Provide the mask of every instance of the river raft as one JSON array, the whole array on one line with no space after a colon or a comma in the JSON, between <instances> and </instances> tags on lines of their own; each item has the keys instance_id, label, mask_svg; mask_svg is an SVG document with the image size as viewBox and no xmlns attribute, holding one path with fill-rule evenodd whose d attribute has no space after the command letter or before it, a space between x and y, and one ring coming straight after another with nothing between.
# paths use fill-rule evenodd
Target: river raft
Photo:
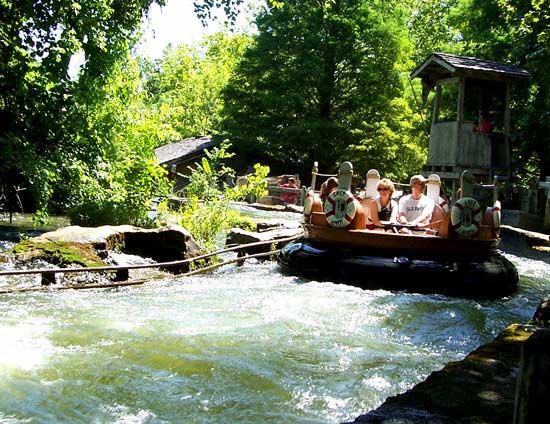
<instances>
[{"instance_id":1,"label":"river raft","mask_svg":"<svg viewBox=\"0 0 550 424\"><path fill-rule=\"evenodd\" d=\"M332 281L369 289L404 290L421 293L438 293L451 296L481 299L496 299L511 295L516 291L519 277L515 266L499 252L500 204L497 199L492 207L481 208L477 200L465 195L446 211L438 206L437 220L423 228L395 223L385 223L384 228L369 229L366 225L365 211L359 199L345 185L349 184L352 165L347 161L340 169L338 190L331 193L333 204L328 215L318 196L313 190L309 193L310 201L304 211L304 237L284 246L278 258L283 272L320 281Z\"/></svg>"}]
</instances>

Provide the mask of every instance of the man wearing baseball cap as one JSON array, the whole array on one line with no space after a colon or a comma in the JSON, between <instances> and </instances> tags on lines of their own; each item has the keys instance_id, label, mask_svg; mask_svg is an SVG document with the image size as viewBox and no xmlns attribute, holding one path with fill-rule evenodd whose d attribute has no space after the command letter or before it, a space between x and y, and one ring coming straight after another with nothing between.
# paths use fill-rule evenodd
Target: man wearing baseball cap
<instances>
[{"instance_id":1,"label":"man wearing baseball cap","mask_svg":"<svg viewBox=\"0 0 550 424\"><path fill-rule=\"evenodd\" d=\"M415 175L411 177L410 182L412 193L401 197L399 201L399 216L398 218L401 223L416 224L429 224L435 205L434 201L423 193L428 179L421 175Z\"/></svg>"}]
</instances>

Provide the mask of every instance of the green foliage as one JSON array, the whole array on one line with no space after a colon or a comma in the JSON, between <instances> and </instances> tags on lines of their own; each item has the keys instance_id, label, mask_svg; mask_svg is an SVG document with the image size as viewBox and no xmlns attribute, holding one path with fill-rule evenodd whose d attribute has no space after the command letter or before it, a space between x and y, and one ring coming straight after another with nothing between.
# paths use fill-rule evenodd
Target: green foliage
<instances>
[{"instance_id":1,"label":"green foliage","mask_svg":"<svg viewBox=\"0 0 550 424\"><path fill-rule=\"evenodd\" d=\"M148 92L148 105L150 113L157 125L163 128L168 138L162 141L181 139L193 136L215 134L218 130L222 106L221 91L226 84L249 39L248 37L241 35L230 36L225 33L217 33L207 37L198 45L192 47L182 44L165 50L162 58L154 64L148 61L143 61L141 66L146 88Z\"/></svg>"},{"instance_id":2,"label":"green foliage","mask_svg":"<svg viewBox=\"0 0 550 424\"><path fill-rule=\"evenodd\" d=\"M254 230L255 226L252 220L244 217L236 211L229 207L229 200L233 200L238 196L245 196L249 194L263 195L267 184L266 177L270 168L255 164L255 173L248 176L251 186L245 186L246 193L237 188L228 190L224 193L220 187L226 188L222 180L227 176L234 176L234 171L223 164L224 160L231 158L235 154L228 152L232 145L226 140L219 146L205 151L206 155L202 160L200 164L196 163L189 178L190 182L186 189L187 202L180 212L182 216L180 224L189 230L195 239L205 250L212 250L216 249L217 237L221 232L230 228L237 227Z\"/></svg>"},{"instance_id":3,"label":"green foliage","mask_svg":"<svg viewBox=\"0 0 550 424\"><path fill-rule=\"evenodd\" d=\"M414 46L411 58L413 64L417 64L423 61L431 54L435 52L457 52L457 48L452 45L460 38L460 34L456 27L450 24L450 19L449 15L458 2L458 0L406 0L405 3L407 10L407 27L410 38Z\"/></svg>"},{"instance_id":4,"label":"green foliage","mask_svg":"<svg viewBox=\"0 0 550 424\"><path fill-rule=\"evenodd\" d=\"M268 194L267 187L268 186L267 177L270 171L270 167L256 163L254 166L255 173L246 175L246 184L238 185L226 191L226 195L229 199L239 201L247 199L257 199L265 196Z\"/></svg>"},{"instance_id":5,"label":"green foliage","mask_svg":"<svg viewBox=\"0 0 550 424\"><path fill-rule=\"evenodd\" d=\"M185 190L187 197L195 197L201 200L211 200L221 195L225 177L234 177L234 171L230 168L224 165L223 161L234 156L234 153L229 152L231 145L226 139L218 146L214 147L211 151L205 150L206 157L201 158L201 163L195 163L195 168L189 167L191 174L189 178L189 183Z\"/></svg>"},{"instance_id":6,"label":"green foliage","mask_svg":"<svg viewBox=\"0 0 550 424\"><path fill-rule=\"evenodd\" d=\"M47 212L65 212L66 208L73 207L80 222L86 222L86 216L94 215L93 223L102 219L97 215L106 208L93 209L99 204L115 203L120 210L120 201L114 198L125 184L117 178L132 175L134 188L124 187L130 195L124 202L128 211L136 207L136 192L143 187L143 179L130 171L149 167L143 149L136 149L133 156L121 153L121 147L133 151L136 143L126 143L126 135L136 133L128 129L125 111L135 85L117 83L124 71L119 65L127 56L129 45L144 13L153 1L149 0L136 1L131 3L89 0L63 1L55 2L1 2L0 7L0 33L2 60L0 64L0 113L3 124L0 128L0 147L3 157L0 167L0 181L6 181L15 170L23 175L34 197L40 220L44 218ZM136 159L134 165L123 164L116 175L90 182L91 187L78 187L84 179L118 167L119 158ZM76 53L84 54L85 62L78 79L71 79L68 74L71 60ZM104 184L108 180L117 184ZM120 217L118 210L112 214Z\"/></svg>"},{"instance_id":7,"label":"green foliage","mask_svg":"<svg viewBox=\"0 0 550 424\"><path fill-rule=\"evenodd\" d=\"M193 196L186 204L181 212L182 217L180 224L191 232L194 238L202 248L208 251L212 251L216 249L219 235L223 231L237 226L249 230L255 230L255 223L250 219L244 217L234 210L230 208L227 201L215 199L205 202L199 202L198 198Z\"/></svg>"},{"instance_id":8,"label":"green foliage","mask_svg":"<svg viewBox=\"0 0 550 424\"><path fill-rule=\"evenodd\" d=\"M143 159L135 156L115 164L103 162L103 168L89 169L83 164L74 167L74 171L80 175L80 183L75 188L75 197L74 204L69 211L69 216L73 224L97 225L110 224L130 224L144 226L151 226L155 224L148 219L148 213L153 198L159 196L166 195L168 187L164 170L156 165L154 161Z\"/></svg>"},{"instance_id":9,"label":"green foliage","mask_svg":"<svg viewBox=\"0 0 550 424\"><path fill-rule=\"evenodd\" d=\"M145 112L144 94L139 85L139 71L136 61L127 60L113 72L104 86L95 86L93 91L83 90L78 92L78 98L85 107L80 108L80 120L84 125L78 133L78 143L82 153L70 151L65 152L67 165L62 171L67 181L63 188L66 192L67 201L65 206L73 223L89 225L112 224L129 224L149 226L154 224L148 220L148 212L152 198L167 195L170 190L165 170L156 164L153 150L160 136L156 127Z\"/></svg>"},{"instance_id":10,"label":"green foliage","mask_svg":"<svg viewBox=\"0 0 550 424\"><path fill-rule=\"evenodd\" d=\"M283 2L282 7L268 7L256 20L259 33L248 50L224 92L225 102L223 128L232 138L235 148L244 154L257 151L276 160L285 162L289 168L318 161L322 169L333 169L349 153L347 147L365 140L376 140L370 124L388 122L391 100L403 94L397 71L403 57L407 57L408 42L404 30L402 10L395 2L338 0L329 2L307 2L291 0Z\"/></svg>"}]
</instances>

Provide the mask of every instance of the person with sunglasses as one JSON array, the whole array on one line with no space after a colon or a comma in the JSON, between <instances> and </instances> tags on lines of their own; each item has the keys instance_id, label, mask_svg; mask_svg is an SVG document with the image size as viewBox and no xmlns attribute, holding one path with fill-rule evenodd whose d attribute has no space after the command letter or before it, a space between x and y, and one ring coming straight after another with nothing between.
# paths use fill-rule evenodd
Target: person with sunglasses
<instances>
[{"instance_id":1,"label":"person with sunglasses","mask_svg":"<svg viewBox=\"0 0 550 424\"><path fill-rule=\"evenodd\" d=\"M393 182L387 178L382 178L377 185L378 197L369 203L369 222L366 228L371 229L384 228L386 223L397 223L398 208L398 204L392 197L395 190Z\"/></svg>"}]
</instances>

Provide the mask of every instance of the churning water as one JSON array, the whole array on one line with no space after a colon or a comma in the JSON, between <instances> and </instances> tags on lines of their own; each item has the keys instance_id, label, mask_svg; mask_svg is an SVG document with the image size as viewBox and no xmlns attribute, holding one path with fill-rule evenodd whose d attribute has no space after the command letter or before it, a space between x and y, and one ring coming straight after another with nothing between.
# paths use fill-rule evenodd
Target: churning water
<instances>
[{"instance_id":1,"label":"churning water","mask_svg":"<svg viewBox=\"0 0 550 424\"><path fill-rule=\"evenodd\" d=\"M141 286L111 289L9 294L0 295L0 423L340 423L378 406L389 396L404 392L450 361L458 360L502 331L509 323L528 321L545 292L550 268L546 263L508 255L521 274L519 293L510 298L497 301L472 301L441 296L382 291L368 291L324 281L309 281L282 275L276 263L250 260L240 267L229 265L208 275L188 277L167 276Z\"/></svg>"}]
</instances>

